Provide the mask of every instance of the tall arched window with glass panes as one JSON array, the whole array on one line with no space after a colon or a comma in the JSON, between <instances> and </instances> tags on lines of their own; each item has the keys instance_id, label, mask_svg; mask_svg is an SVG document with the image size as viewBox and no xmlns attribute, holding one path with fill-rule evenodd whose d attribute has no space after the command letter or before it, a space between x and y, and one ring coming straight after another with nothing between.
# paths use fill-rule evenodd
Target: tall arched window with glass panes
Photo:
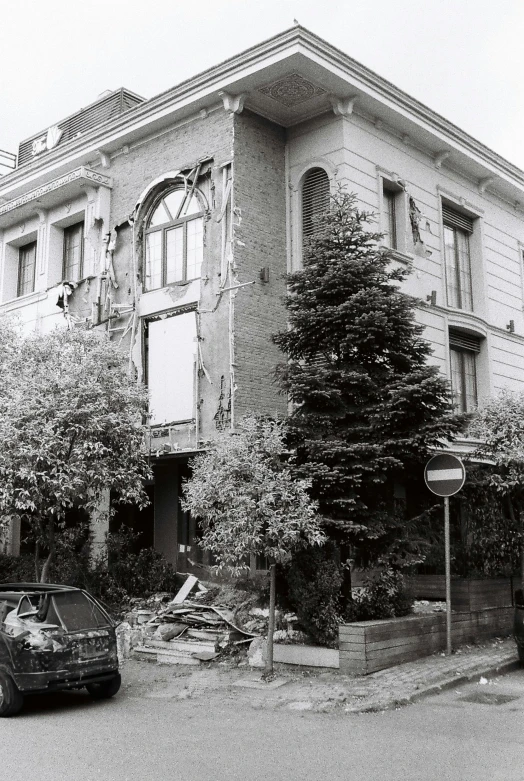
<instances>
[{"instance_id":1,"label":"tall arched window with glass panes","mask_svg":"<svg viewBox=\"0 0 524 781\"><path fill-rule=\"evenodd\" d=\"M204 208L198 191L182 183L161 194L154 203L150 211L145 228L145 290L157 289L173 283L182 283L200 277L203 257L203 234Z\"/></svg>"}]
</instances>

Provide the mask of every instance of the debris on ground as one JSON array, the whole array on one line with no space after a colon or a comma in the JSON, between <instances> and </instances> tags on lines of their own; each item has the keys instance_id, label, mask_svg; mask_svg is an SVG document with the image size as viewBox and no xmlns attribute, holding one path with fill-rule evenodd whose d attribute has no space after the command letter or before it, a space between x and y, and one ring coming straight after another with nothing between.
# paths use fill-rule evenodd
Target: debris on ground
<instances>
[{"instance_id":1,"label":"debris on ground","mask_svg":"<svg viewBox=\"0 0 524 781\"><path fill-rule=\"evenodd\" d=\"M135 599L131 602L132 609L127 613L121 626L119 647L124 657L133 649L136 656L153 659L159 663L180 664L197 664L217 658L220 654L237 653L239 647L249 645L258 635L267 630L268 611L253 606L257 599L255 594L233 588L229 585L204 585L193 575L188 575L183 585L176 594L160 593L143 600Z\"/></svg>"},{"instance_id":2,"label":"debris on ground","mask_svg":"<svg viewBox=\"0 0 524 781\"><path fill-rule=\"evenodd\" d=\"M415 600L413 607L413 613L418 614L432 613L439 612L446 612L446 601Z\"/></svg>"}]
</instances>

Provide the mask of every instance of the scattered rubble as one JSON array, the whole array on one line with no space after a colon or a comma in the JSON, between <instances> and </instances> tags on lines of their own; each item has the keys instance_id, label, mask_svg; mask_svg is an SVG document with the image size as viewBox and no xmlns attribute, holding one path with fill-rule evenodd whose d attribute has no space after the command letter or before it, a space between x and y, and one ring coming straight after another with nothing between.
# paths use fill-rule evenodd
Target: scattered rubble
<instances>
[{"instance_id":1,"label":"scattered rubble","mask_svg":"<svg viewBox=\"0 0 524 781\"><path fill-rule=\"evenodd\" d=\"M194 575L189 575L176 595L165 593L156 594L147 600L132 600L132 610L127 613L119 631L119 649L124 658L133 650L136 656L152 659L159 663L180 664L197 664L215 659L228 649L250 644L256 636L267 629L268 611L253 607L256 595L245 592L232 590L230 586L204 586Z\"/></svg>"}]
</instances>

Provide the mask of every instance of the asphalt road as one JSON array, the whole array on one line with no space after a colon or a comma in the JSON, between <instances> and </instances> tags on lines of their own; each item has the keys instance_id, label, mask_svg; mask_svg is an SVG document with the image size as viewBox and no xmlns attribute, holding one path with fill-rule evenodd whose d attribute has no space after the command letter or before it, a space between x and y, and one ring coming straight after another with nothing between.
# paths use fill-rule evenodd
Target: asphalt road
<instances>
[{"instance_id":1,"label":"asphalt road","mask_svg":"<svg viewBox=\"0 0 524 781\"><path fill-rule=\"evenodd\" d=\"M124 690L111 701L95 704L82 692L28 699L21 716L0 721L1 749L0 777L1 781L56 781L65 778L75 781L128 781L158 779L193 781L254 781L272 779L317 781L321 779L371 781L402 781L430 779L461 781L522 781L524 777L524 672L520 670L482 685L470 684L398 710L376 714L314 713L257 707L257 702L218 690L185 699L173 695L174 690L153 675L139 683L128 682Z\"/></svg>"}]
</instances>

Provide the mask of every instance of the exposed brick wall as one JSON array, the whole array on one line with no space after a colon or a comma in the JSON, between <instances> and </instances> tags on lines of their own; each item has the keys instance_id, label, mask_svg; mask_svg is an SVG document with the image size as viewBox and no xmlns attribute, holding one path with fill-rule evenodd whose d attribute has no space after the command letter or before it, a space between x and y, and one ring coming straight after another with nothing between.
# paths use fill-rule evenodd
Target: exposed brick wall
<instances>
[{"instance_id":1,"label":"exposed brick wall","mask_svg":"<svg viewBox=\"0 0 524 781\"><path fill-rule=\"evenodd\" d=\"M235 117L234 140L234 205L238 211L235 232L235 263L239 282L256 281L253 285L240 289L235 298L235 374L237 389L235 396L235 420L250 410L271 414L285 415L287 410L286 398L279 393L273 378L275 365L283 359L282 353L271 343L270 335L286 327L286 314L282 301L285 292L286 254L285 168L285 129L247 111ZM260 282L260 268L269 266L269 283Z\"/></svg>"},{"instance_id":2,"label":"exposed brick wall","mask_svg":"<svg viewBox=\"0 0 524 781\"><path fill-rule=\"evenodd\" d=\"M111 215L114 225L127 218L143 189L158 176L168 171L192 164L202 157L213 157L216 162L223 162L231 157L233 121L225 111L220 110L212 113L205 117L175 128L171 131L131 149L128 154L121 154L112 160L110 174L114 179L114 184L111 201Z\"/></svg>"}]
</instances>

